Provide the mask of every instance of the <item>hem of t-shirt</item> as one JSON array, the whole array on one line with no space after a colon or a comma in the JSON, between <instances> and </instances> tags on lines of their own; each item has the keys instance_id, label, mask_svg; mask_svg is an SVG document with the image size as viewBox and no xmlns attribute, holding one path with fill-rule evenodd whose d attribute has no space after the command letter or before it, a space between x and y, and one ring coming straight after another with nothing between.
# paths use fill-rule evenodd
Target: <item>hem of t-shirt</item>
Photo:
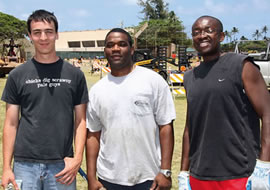
<instances>
[{"instance_id":1,"label":"hem of t-shirt","mask_svg":"<svg viewBox=\"0 0 270 190\"><path fill-rule=\"evenodd\" d=\"M85 127L91 132L100 132L102 130L100 129L92 129L88 127Z\"/></svg>"},{"instance_id":2,"label":"hem of t-shirt","mask_svg":"<svg viewBox=\"0 0 270 190\"><path fill-rule=\"evenodd\" d=\"M74 104L74 106L81 105L82 104L86 104L90 101L88 100L89 99L85 100L79 103Z\"/></svg>"},{"instance_id":3,"label":"hem of t-shirt","mask_svg":"<svg viewBox=\"0 0 270 190\"><path fill-rule=\"evenodd\" d=\"M163 122L158 123L159 126L161 126L169 124L175 120L176 118L176 116L173 116L171 119Z\"/></svg>"},{"instance_id":4,"label":"hem of t-shirt","mask_svg":"<svg viewBox=\"0 0 270 190\"><path fill-rule=\"evenodd\" d=\"M140 180L134 184L132 183L120 181L118 181L114 179L108 179L105 177L101 177L103 176L98 175L99 178L110 183L119 185L128 186L132 186L143 183L149 180L154 180L154 177L148 177L141 180Z\"/></svg>"},{"instance_id":5,"label":"hem of t-shirt","mask_svg":"<svg viewBox=\"0 0 270 190\"><path fill-rule=\"evenodd\" d=\"M242 175L236 176L213 176L215 177L209 176L199 176L193 173L190 173L191 176L199 180L204 180L217 181L221 181L230 180L242 178L248 177L253 173L247 173Z\"/></svg>"},{"instance_id":6,"label":"hem of t-shirt","mask_svg":"<svg viewBox=\"0 0 270 190\"><path fill-rule=\"evenodd\" d=\"M46 164L51 163L60 163L64 161L63 159L48 160L38 159L20 158L22 157L14 157L14 161L19 162L25 162L38 163L42 163Z\"/></svg>"},{"instance_id":7,"label":"hem of t-shirt","mask_svg":"<svg viewBox=\"0 0 270 190\"><path fill-rule=\"evenodd\" d=\"M13 102L8 99L2 97L1 100L9 104L17 105L21 105L17 102Z\"/></svg>"}]
</instances>

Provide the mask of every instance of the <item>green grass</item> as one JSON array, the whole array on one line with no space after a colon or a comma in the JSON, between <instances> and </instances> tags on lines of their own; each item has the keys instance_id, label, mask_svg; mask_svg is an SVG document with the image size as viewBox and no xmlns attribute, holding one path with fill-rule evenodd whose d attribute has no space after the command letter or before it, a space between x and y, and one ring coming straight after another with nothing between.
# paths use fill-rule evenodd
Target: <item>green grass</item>
<instances>
[{"instance_id":1,"label":"green grass","mask_svg":"<svg viewBox=\"0 0 270 190\"><path fill-rule=\"evenodd\" d=\"M174 126L175 142L173 159L172 166L172 170L173 174L172 175L173 185L172 190L178 190L177 176L179 172L180 164L180 160L182 136L183 131L185 122L186 110L186 100L185 96L176 96L174 102L175 100L175 105L177 116L176 121L175 119ZM96 82L100 79L100 75L95 74L91 75L90 71L90 67L86 66L82 66L82 68L81 68L85 75L87 82L88 87L90 87ZM0 101L0 151L2 154L2 131L4 122L5 114L5 103L2 101ZM78 173L77 178L77 189L80 190L86 190L87 188L87 183ZM0 95L2 95L2 92L6 82L6 78L0 78ZM81 167L86 173L86 163L85 156ZM1 172L0 176L2 173L2 162L3 164L2 156L0 156L0 164Z\"/></svg>"}]
</instances>

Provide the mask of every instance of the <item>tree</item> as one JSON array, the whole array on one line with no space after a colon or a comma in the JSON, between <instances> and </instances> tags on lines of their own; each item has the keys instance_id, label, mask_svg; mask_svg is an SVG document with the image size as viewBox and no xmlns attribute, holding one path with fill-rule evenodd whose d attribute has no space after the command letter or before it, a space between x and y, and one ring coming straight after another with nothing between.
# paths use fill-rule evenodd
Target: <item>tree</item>
<instances>
[{"instance_id":1,"label":"tree","mask_svg":"<svg viewBox=\"0 0 270 190\"><path fill-rule=\"evenodd\" d=\"M191 45L191 41L187 40L187 36L184 31L184 27L181 20L177 17L173 10L169 12L168 7L168 3L164 3L163 0L148 0L144 1L142 0L138 0L138 4L144 9L140 12L144 14L143 20L135 30L135 32L146 22L148 22L148 26L146 30L141 34L138 40L138 46L141 48L148 48L152 49L158 46L167 46L171 43L179 44L184 45Z\"/></svg>"},{"instance_id":2,"label":"tree","mask_svg":"<svg viewBox=\"0 0 270 190\"><path fill-rule=\"evenodd\" d=\"M26 21L23 21L16 18L10 15L6 14L0 12L0 42L3 42L3 40L13 38L14 40L25 37L26 34L27 36L27 30Z\"/></svg>"},{"instance_id":3,"label":"tree","mask_svg":"<svg viewBox=\"0 0 270 190\"><path fill-rule=\"evenodd\" d=\"M240 40L247 40L249 39L244 36L241 36Z\"/></svg>"},{"instance_id":4,"label":"tree","mask_svg":"<svg viewBox=\"0 0 270 190\"><path fill-rule=\"evenodd\" d=\"M256 30L253 34L252 36L253 36L255 40L258 40L259 38L260 36L261 38L261 34L259 30L257 28Z\"/></svg>"},{"instance_id":5,"label":"tree","mask_svg":"<svg viewBox=\"0 0 270 190\"><path fill-rule=\"evenodd\" d=\"M148 0L144 1L142 0L138 0L138 5L144 8L143 9L143 10L140 12L144 14L144 20L155 19L164 19L168 17L168 3L164 3L163 0Z\"/></svg>"},{"instance_id":6,"label":"tree","mask_svg":"<svg viewBox=\"0 0 270 190\"><path fill-rule=\"evenodd\" d=\"M265 25L262 29L262 33L264 33L264 39L266 39L266 35L268 30L268 27Z\"/></svg>"},{"instance_id":7,"label":"tree","mask_svg":"<svg viewBox=\"0 0 270 190\"><path fill-rule=\"evenodd\" d=\"M230 31L229 33L226 29L224 32L224 33L227 43L229 38L230 40L230 44L231 42L231 36L232 38Z\"/></svg>"},{"instance_id":8,"label":"tree","mask_svg":"<svg viewBox=\"0 0 270 190\"><path fill-rule=\"evenodd\" d=\"M235 35L238 33L239 33L239 32L238 28L234 27L233 27L231 31L231 35L233 35L234 37L234 41L236 41L236 39Z\"/></svg>"}]
</instances>

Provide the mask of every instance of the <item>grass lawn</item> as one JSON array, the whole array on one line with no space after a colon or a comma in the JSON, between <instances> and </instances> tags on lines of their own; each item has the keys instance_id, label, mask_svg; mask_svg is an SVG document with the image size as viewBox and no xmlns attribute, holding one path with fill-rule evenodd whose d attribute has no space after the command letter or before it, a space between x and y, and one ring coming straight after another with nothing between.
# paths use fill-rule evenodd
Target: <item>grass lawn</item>
<instances>
[{"instance_id":1,"label":"grass lawn","mask_svg":"<svg viewBox=\"0 0 270 190\"><path fill-rule=\"evenodd\" d=\"M186 100L185 96L178 96L176 97L175 98L175 104L177 116L176 122L175 120L174 124L175 144L173 157L172 170L173 174L172 175L173 185L172 190L178 190L177 176L179 172L180 164L180 160L182 136L183 131L185 122L186 108ZM90 67L86 66L84 66L81 68L85 75L87 82L87 84L89 88L96 82L100 79L100 75L91 75L90 71ZM2 101L0 101L0 151L2 156L2 131L5 115L5 103ZM78 173L77 178L77 189L80 190L86 190L87 188L87 183ZM0 78L0 95L2 95L2 93L4 86L6 82L6 78ZM82 168L86 173L86 168L85 157L82 164ZM1 172L0 176L2 173L2 165L3 161L1 155L0 157L0 164Z\"/></svg>"}]
</instances>

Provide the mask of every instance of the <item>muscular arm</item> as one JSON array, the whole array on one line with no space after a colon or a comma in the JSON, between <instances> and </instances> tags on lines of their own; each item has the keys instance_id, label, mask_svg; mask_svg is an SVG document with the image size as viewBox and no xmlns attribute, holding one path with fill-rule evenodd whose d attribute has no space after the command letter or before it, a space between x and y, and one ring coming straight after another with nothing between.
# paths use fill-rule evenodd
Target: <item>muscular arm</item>
<instances>
[{"instance_id":1,"label":"muscular arm","mask_svg":"<svg viewBox=\"0 0 270 190\"><path fill-rule=\"evenodd\" d=\"M4 124L3 133L3 167L2 186L5 187L11 181L14 185L15 183L15 179L14 175L12 171L11 164L13 156L14 147L16 134L17 132L19 117L19 107L18 105L8 104L7 102L6 107L6 116Z\"/></svg>"},{"instance_id":2,"label":"muscular arm","mask_svg":"<svg viewBox=\"0 0 270 190\"><path fill-rule=\"evenodd\" d=\"M86 126L86 104L82 104L75 106L75 132L74 136L75 146L75 153L74 158L80 161L80 164L83 158L83 153L86 140L86 135L87 131Z\"/></svg>"},{"instance_id":3,"label":"muscular arm","mask_svg":"<svg viewBox=\"0 0 270 190\"><path fill-rule=\"evenodd\" d=\"M159 126L160 139L161 151L161 169L167 169L171 170L171 165L173 152L174 144L174 139L173 122L170 123L165 125L163 125ZM171 177L168 178L163 175L164 174L158 173L154 180L154 181L150 189L151 190L171 189Z\"/></svg>"},{"instance_id":4,"label":"muscular arm","mask_svg":"<svg viewBox=\"0 0 270 190\"><path fill-rule=\"evenodd\" d=\"M97 132L92 132L88 131L87 135L86 146L86 161L87 167L88 185L88 189L90 190L94 190L98 189L102 187L101 183L98 182L96 178L96 168L97 159L99 151L100 145L100 139L101 131Z\"/></svg>"},{"instance_id":5,"label":"muscular arm","mask_svg":"<svg viewBox=\"0 0 270 190\"><path fill-rule=\"evenodd\" d=\"M86 138L86 104L82 104L75 106L75 126L74 135L75 153L73 158L68 157L64 158L65 164L65 168L59 173L54 176L59 179L58 180L58 181L64 184L68 185L72 183L76 176L81 164L83 158L83 154Z\"/></svg>"},{"instance_id":6,"label":"muscular arm","mask_svg":"<svg viewBox=\"0 0 270 190\"><path fill-rule=\"evenodd\" d=\"M186 123L183 135L182 142L182 148L181 165L180 170L183 171L188 171L189 169L189 151L190 147L189 136L189 127L188 116L188 112L187 110L186 119Z\"/></svg>"},{"instance_id":7,"label":"muscular arm","mask_svg":"<svg viewBox=\"0 0 270 190\"><path fill-rule=\"evenodd\" d=\"M160 126L159 131L160 131L160 135L161 153L161 169L171 169L171 165L173 152L174 144L174 136L173 125L173 121L172 123L165 125Z\"/></svg>"},{"instance_id":8,"label":"muscular arm","mask_svg":"<svg viewBox=\"0 0 270 190\"><path fill-rule=\"evenodd\" d=\"M249 99L258 115L261 119L262 123L261 134L261 150L259 159L263 161L270 161L270 96L268 91L267 90L265 83L261 74L257 67L247 60L244 63L242 75L242 79L244 86L245 91Z\"/></svg>"}]
</instances>

